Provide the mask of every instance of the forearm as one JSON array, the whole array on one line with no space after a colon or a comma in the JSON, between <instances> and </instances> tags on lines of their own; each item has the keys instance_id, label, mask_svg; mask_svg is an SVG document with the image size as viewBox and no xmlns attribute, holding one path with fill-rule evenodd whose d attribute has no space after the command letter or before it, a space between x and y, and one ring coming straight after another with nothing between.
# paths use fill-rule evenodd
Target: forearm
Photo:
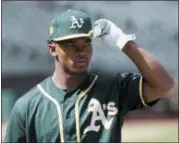
<instances>
[{"instance_id":1,"label":"forearm","mask_svg":"<svg viewBox=\"0 0 179 143\"><path fill-rule=\"evenodd\" d=\"M151 86L155 88L158 88L164 92L168 92L174 85L174 81L172 77L170 75L160 63L148 52L144 49L140 48L135 42L131 41L127 43L123 49L123 51L134 63L138 69L141 73L147 83Z\"/></svg>"}]
</instances>

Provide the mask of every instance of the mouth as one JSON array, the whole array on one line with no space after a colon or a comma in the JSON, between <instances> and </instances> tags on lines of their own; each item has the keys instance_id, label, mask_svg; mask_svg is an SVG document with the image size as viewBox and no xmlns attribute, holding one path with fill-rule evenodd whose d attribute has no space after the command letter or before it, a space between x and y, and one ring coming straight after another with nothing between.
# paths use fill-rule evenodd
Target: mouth
<instances>
[{"instance_id":1,"label":"mouth","mask_svg":"<svg viewBox=\"0 0 179 143\"><path fill-rule=\"evenodd\" d=\"M79 67L83 67L87 65L88 64L88 60L84 58L79 58L81 59L78 59L75 61L75 65Z\"/></svg>"}]
</instances>

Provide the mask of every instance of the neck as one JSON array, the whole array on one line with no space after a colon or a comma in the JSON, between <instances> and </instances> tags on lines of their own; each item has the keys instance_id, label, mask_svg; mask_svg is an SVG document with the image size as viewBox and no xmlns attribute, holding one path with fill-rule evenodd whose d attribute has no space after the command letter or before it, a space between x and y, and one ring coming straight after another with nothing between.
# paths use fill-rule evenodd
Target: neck
<instances>
[{"instance_id":1,"label":"neck","mask_svg":"<svg viewBox=\"0 0 179 143\"><path fill-rule=\"evenodd\" d=\"M57 87L63 89L72 89L76 87L83 81L86 76L86 73L78 74L72 74L66 73L63 71L56 69L55 70L52 76L52 80Z\"/></svg>"}]
</instances>

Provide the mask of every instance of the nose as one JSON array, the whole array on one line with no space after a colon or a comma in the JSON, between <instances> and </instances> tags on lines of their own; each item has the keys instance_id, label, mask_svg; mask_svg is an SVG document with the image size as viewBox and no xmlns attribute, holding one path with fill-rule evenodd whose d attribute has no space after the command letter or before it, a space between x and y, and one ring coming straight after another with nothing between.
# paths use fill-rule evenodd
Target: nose
<instances>
[{"instance_id":1,"label":"nose","mask_svg":"<svg viewBox=\"0 0 179 143\"><path fill-rule=\"evenodd\" d=\"M82 58L87 55L83 52L79 52L75 55L78 57Z\"/></svg>"}]
</instances>

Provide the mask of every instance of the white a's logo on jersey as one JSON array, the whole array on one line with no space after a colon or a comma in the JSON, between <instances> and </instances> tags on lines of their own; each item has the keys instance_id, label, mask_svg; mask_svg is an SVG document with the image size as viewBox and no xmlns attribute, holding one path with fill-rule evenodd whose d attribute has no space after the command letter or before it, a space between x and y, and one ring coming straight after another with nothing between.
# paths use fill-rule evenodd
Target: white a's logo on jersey
<instances>
[{"instance_id":1,"label":"white a's logo on jersey","mask_svg":"<svg viewBox=\"0 0 179 143\"><path fill-rule=\"evenodd\" d=\"M105 129L109 129L110 128L114 118L110 118L109 120L106 118L104 112L102 111L107 109L108 111L108 115L111 115L112 116L117 114L118 113L118 109L115 107L115 103L113 102L109 102L106 107L105 103L102 110L102 108L101 105L99 101L93 98L92 98L89 103L88 108L88 112L92 112L92 116L91 121L89 126L85 128L83 134L88 133L86 132L93 131L97 132L99 131L101 126L100 125L96 125L96 121L101 121L101 122Z\"/></svg>"},{"instance_id":2,"label":"white a's logo on jersey","mask_svg":"<svg viewBox=\"0 0 179 143\"><path fill-rule=\"evenodd\" d=\"M70 19L72 22L72 26L71 24L70 29L78 27L79 28L81 28L84 23L84 22L83 18L80 18L78 22L77 18L75 16L71 16Z\"/></svg>"}]
</instances>

